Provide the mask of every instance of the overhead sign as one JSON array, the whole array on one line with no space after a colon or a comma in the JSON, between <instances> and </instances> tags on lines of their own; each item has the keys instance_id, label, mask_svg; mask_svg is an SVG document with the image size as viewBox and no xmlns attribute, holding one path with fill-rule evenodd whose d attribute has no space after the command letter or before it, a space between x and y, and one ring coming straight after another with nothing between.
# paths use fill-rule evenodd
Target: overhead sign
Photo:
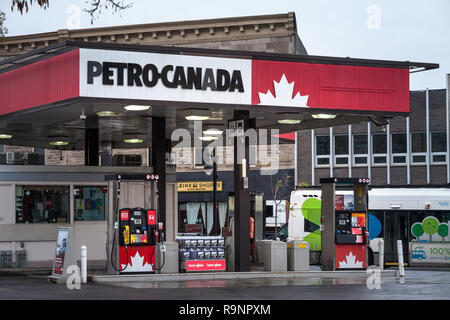
<instances>
[{"instance_id":1,"label":"overhead sign","mask_svg":"<svg viewBox=\"0 0 450 320\"><path fill-rule=\"evenodd\" d=\"M177 191L180 192L212 192L213 190L213 182L211 181L184 181L182 182L178 182L177 185ZM223 181L218 180L217 182L216 180L216 191L220 192L223 191Z\"/></svg>"},{"instance_id":2,"label":"overhead sign","mask_svg":"<svg viewBox=\"0 0 450 320\"><path fill-rule=\"evenodd\" d=\"M277 60L264 60L240 57L235 58L169 53L137 52L114 49L113 44L110 49L77 48L0 74L0 115L7 114L77 97L201 103L213 104L276 106L298 108L341 110L392 112L404 113L409 112L409 69L405 67L382 67L368 63L361 65L351 65L338 61L334 64L329 63L286 61L281 57ZM295 59L293 55L285 59Z\"/></svg>"},{"instance_id":3,"label":"overhead sign","mask_svg":"<svg viewBox=\"0 0 450 320\"><path fill-rule=\"evenodd\" d=\"M88 49L80 49L80 96L111 98L120 98L150 100L156 100L244 104L251 104L251 60L166 54L139 52L119 51Z\"/></svg>"}]
</instances>

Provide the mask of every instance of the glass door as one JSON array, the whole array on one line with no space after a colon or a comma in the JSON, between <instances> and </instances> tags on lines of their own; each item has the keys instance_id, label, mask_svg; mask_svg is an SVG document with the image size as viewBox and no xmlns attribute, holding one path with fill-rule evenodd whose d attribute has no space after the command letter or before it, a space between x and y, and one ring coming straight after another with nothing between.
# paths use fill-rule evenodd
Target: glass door
<instances>
[{"instance_id":1,"label":"glass door","mask_svg":"<svg viewBox=\"0 0 450 320\"><path fill-rule=\"evenodd\" d=\"M385 214L384 234L385 248L385 263L389 264L392 263L398 263L397 246L397 240L401 240L403 245L403 250L404 262L407 263L408 261L408 212L402 211L386 211Z\"/></svg>"}]
</instances>

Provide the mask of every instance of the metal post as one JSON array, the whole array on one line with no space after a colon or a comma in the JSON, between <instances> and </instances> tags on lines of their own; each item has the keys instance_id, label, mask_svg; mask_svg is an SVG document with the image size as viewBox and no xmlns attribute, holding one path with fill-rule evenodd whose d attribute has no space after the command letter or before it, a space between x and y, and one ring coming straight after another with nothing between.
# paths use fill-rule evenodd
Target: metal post
<instances>
[{"instance_id":1,"label":"metal post","mask_svg":"<svg viewBox=\"0 0 450 320\"><path fill-rule=\"evenodd\" d=\"M83 283L87 283L87 248L84 244L81 248L81 282Z\"/></svg>"},{"instance_id":2,"label":"metal post","mask_svg":"<svg viewBox=\"0 0 450 320\"><path fill-rule=\"evenodd\" d=\"M404 267L403 250L402 242L401 240L397 240L398 261L399 267L400 277L404 277L405 275Z\"/></svg>"},{"instance_id":3,"label":"metal post","mask_svg":"<svg viewBox=\"0 0 450 320\"><path fill-rule=\"evenodd\" d=\"M384 269L384 241L385 240L381 239L379 241L379 269L382 270Z\"/></svg>"}]
</instances>

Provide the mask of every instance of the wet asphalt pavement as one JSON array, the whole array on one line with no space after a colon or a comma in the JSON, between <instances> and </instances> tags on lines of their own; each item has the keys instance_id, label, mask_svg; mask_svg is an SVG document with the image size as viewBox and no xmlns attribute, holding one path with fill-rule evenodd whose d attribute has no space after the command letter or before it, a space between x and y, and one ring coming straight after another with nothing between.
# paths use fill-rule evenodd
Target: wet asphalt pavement
<instances>
[{"instance_id":1,"label":"wet asphalt pavement","mask_svg":"<svg viewBox=\"0 0 450 320\"><path fill-rule=\"evenodd\" d=\"M81 290L70 290L64 285L57 285L48 282L46 277L7 276L0 276L0 300L150 300L318 300L450 300L450 269L427 270L407 268L405 279L393 278L382 278L379 289L368 289L366 277L346 279L337 277L331 278L287 278L219 280L200 280L111 284L90 283L82 285Z\"/></svg>"}]
</instances>

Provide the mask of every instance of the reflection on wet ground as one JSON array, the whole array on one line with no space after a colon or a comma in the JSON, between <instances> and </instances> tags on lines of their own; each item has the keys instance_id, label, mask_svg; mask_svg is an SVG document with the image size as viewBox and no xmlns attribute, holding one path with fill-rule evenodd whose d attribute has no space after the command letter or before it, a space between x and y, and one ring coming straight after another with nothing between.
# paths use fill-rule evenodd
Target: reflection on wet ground
<instances>
[{"instance_id":1,"label":"reflection on wet ground","mask_svg":"<svg viewBox=\"0 0 450 320\"><path fill-rule=\"evenodd\" d=\"M341 285L366 284L366 278L337 279L333 278L259 278L257 279L237 279L215 280L196 280L174 281L135 282L125 283L119 283L111 284L119 286L135 288L215 288L238 287L276 286L290 286L313 285Z\"/></svg>"},{"instance_id":2,"label":"reflection on wet ground","mask_svg":"<svg viewBox=\"0 0 450 320\"><path fill-rule=\"evenodd\" d=\"M370 274L366 276L350 277L329 276L327 277L321 277L313 276L309 277L273 278L233 279L196 280L166 281L124 282L126 283L111 283L111 285L133 288L226 288L236 287L238 288L253 287L260 287L299 286L312 286L316 285L321 286L358 285L367 285ZM447 270L430 273L425 271L414 271L408 270L407 277L403 278L397 277L381 277L380 284L401 284L412 285L421 283L445 285L446 284L450 285L450 274Z\"/></svg>"}]
</instances>

